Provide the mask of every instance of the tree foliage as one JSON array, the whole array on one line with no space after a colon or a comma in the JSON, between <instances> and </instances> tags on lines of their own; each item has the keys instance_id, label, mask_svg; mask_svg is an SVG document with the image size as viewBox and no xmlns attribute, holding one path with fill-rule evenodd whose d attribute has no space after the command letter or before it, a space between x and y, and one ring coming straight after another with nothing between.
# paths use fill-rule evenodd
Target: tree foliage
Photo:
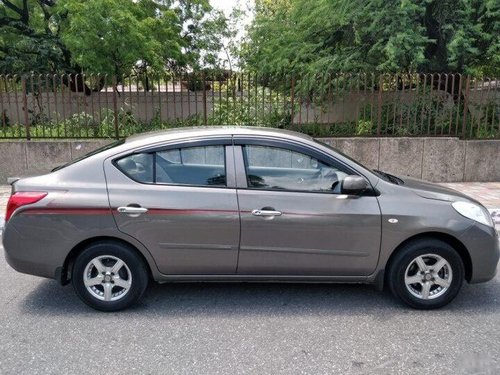
<instances>
[{"instance_id":1,"label":"tree foliage","mask_svg":"<svg viewBox=\"0 0 500 375\"><path fill-rule=\"evenodd\" d=\"M32 71L36 70L42 72L58 71L65 66L70 65L70 54L66 47L62 44L58 36L59 29L52 21L52 13L53 1L47 0L30 1L26 0L0 0L0 73L16 73Z\"/></svg>"},{"instance_id":2,"label":"tree foliage","mask_svg":"<svg viewBox=\"0 0 500 375\"><path fill-rule=\"evenodd\" d=\"M388 72L421 71L434 72L451 71L465 73L498 75L500 67L500 2L496 0L263 0L256 0L256 14L241 52L242 59L248 68L267 74L289 71L304 73L365 71L370 72Z\"/></svg>"},{"instance_id":3,"label":"tree foliage","mask_svg":"<svg viewBox=\"0 0 500 375\"><path fill-rule=\"evenodd\" d=\"M178 59L181 54L180 35L180 24L175 12L170 9L163 9L155 16L155 8L151 9L145 2L135 2L131 0L88 0L83 2L71 0L63 0L59 2L57 11L63 15L61 39L71 52L73 61L80 66L85 67L86 72L120 75L128 72L139 61L155 69L161 69L166 59Z\"/></svg>"},{"instance_id":4,"label":"tree foliage","mask_svg":"<svg viewBox=\"0 0 500 375\"><path fill-rule=\"evenodd\" d=\"M216 59L226 22L223 14L213 10L206 0L11 0L0 0L0 73L49 72L87 73L97 72L117 75L126 74L136 67L150 71L162 71L166 68L176 69L199 68L208 64L217 65Z\"/></svg>"}]
</instances>

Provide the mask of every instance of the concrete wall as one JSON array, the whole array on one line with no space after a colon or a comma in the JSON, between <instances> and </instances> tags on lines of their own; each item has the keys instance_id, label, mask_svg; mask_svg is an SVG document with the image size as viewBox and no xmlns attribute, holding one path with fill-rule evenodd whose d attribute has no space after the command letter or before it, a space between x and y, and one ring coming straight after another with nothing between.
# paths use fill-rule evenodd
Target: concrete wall
<instances>
[{"instance_id":1,"label":"concrete wall","mask_svg":"<svg viewBox=\"0 0 500 375\"><path fill-rule=\"evenodd\" d=\"M322 140L335 147L369 167L404 176L409 176L435 182L468 182L472 181L485 182L500 181L500 140L470 140L466 141L455 138L328 138Z\"/></svg>"},{"instance_id":2,"label":"concrete wall","mask_svg":"<svg viewBox=\"0 0 500 375\"><path fill-rule=\"evenodd\" d=\"M112 140L86 140L82 141L64 140L56 140L52 141L0 141L0 185L7 182L6 178L15 176L20 177L29 176L46 173L55 167L78 157L110 142Z\"/></svg>"},{"instance_id":3,"label":"concrete wall","mask_svg":"<svg viewBox=\"0 0 500 375\"><path fill-rule=\"evenodd\" d=\"M475 140L465 141L454 138L323 138L321 140L335 147L369 167L404 176L410 176L436 182L489 181L500 181L500 140ZM112 141L110 140L55 140L51 141L0 141L0 184L5 184L7 177L18 176L27 176L46 173L56 166L78 157Z\"/></svg>"}]
</instances>

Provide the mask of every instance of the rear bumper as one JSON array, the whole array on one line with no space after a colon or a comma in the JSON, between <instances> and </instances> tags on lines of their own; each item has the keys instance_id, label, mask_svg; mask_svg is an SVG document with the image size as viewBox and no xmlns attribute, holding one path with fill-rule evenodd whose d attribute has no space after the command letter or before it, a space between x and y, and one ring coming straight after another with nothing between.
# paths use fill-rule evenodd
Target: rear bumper
<instances>
[{"instance_id":1,"label":"rear bumper","mask_svg":"<svg viewBox=\"0 0 500 375\"><path fill-rule=\"evenodd\" d=\"M46 252L40 244L28 243L20 233L9 223L4 230L2 238L5 258L8 264L15 270L22 273L48 278L56 278L56 271L57 267L62 266L62 262L55 261L50 253Z\"/></svg>"},{"instance_id":2,"label":"rear bumper","mask_svg":"<svg viewBox=\"0 0 500 375\"><path fill-rule=\"evenodd\" d=\"M490 228L479 224L475 224L464 233L460 239L468 250L472 263L472 271L470 283L477 283L486 282L494 278L497 272L497 267L500 256L500 240L494 228Z\"/></svg>"},{"instance_id":3,"label":"rear bumper","mask_svg":"<svg viewBox=\"0 0 500 375\"><path fill-rule=\"evenodd\" d=\"M36 276L55 279L57 275L56 274L57 267L52 266L54 265L41 264L38 262L31 262L21 258L17 257L8 251L4 244L5 251L4 252L5 258L8 264L15 270L19 272Z\"/></svg>"}]
</instances>

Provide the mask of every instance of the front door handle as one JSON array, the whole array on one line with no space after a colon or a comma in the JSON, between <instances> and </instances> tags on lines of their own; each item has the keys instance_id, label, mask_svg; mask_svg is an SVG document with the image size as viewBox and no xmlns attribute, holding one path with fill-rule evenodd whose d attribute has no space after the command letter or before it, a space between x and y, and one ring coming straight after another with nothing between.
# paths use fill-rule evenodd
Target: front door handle
<instances>
[{"instance_id":1,"label":"front door handle","mask_svg":"<svg viewBox=\"0 0 500 375\"><path fill-rule=\"evenodd\" d=\"M148 209L143 207L127 206L121 206L123 207L118 207L117 211L120 213L124 213L132 217L138 217L138 216L147 212L148 212Z\"/></svg>"},{"instance_id":2,"label":"front door handle","mask_svg":"<svg viewBox=\"0 0 500 375\"><path fill-rule=\"evenodd\" d=\"M282 215L282 212L274 210L267 210L263 209L259 210L258 209L254 209L253 211L252 209L252 215L257 216L267 217L280 216Z\"/></svg>"}]
</instances>

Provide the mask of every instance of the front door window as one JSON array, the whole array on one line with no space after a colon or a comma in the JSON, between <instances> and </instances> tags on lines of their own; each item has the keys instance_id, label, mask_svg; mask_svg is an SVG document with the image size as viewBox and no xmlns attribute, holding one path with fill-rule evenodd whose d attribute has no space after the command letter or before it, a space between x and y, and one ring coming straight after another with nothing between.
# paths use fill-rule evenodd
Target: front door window
<instances>
[{"instance_id":1,"label":"front door window","mask_svg":"<svg viewBox=\"0 0 500 375\"><path fill-rule=\"evenodd\" d=\"M256 145L247 145L243 147L248 187L252 189L297 191L340 193L341 181L350 173L341 166L337 165L327 164L311 156L298 152L282 148Z\"/></svg>"}]
</instances>

